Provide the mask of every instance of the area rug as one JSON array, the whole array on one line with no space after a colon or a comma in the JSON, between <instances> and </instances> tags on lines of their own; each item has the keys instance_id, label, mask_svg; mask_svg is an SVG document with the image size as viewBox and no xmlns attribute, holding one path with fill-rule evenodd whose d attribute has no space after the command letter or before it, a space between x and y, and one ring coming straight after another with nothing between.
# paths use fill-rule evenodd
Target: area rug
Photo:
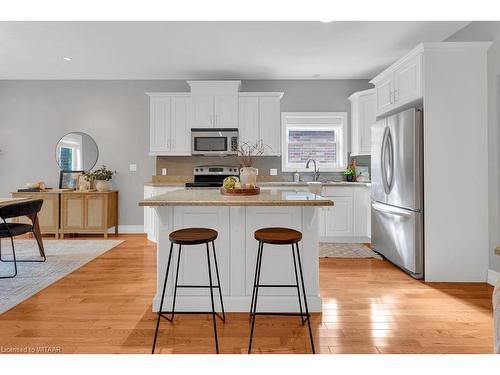
<instances>
[{"instance_id":1,"label":"area rug","mask_svg":"<svg viewBox=\"0 0 500 375\"><path fill-rule=\"evenodd\" d=\"M17 263L18 272L16 278L0 279L0 314L6 311L92 260L120 244L122 240L44 240L44 246L47 259L45 263ZM15 240L16 259L33 259L39 257L39 252L35 240L22 239L24 240ZM1 244L2 254L2 259L12 259L12 252L10 240L2 240ZM14 268L13 263L0 262L0 276L13 274Z\"/></svg>"},{"instance_id":2,"label":"area rug","mask_svg":"<svg viewBox=\"0 0 500 375\"><path fill-rule=\"evenodd\" d=\"M330 243L320 242L319 247L319 257L332 258L368 258L383 259L380 255L370 249L370 248L363 244L357 243Z\"/></svg>"}]
</instances>

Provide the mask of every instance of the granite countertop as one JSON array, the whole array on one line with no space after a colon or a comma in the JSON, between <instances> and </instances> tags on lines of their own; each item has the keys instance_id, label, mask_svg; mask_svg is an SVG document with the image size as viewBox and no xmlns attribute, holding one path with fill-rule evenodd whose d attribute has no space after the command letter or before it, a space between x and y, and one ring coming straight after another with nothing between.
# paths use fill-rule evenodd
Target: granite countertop
<instances>
[{"instance_id":1,"label":"granite countertop","mask_svg":"<svg viewBox=\"0 0 500 375\"><path fill-rule=\"evenodd\" d=\"M258 182L258 186L263 187L283 186L287 186L294 187L292 186L307 187L309 182L298 182L300 183L281 181L283 182L278 181L276 182ZM330 182L322 182L322 186L369 186L372 184L369 182L352 182L342 181L336 182L332 181ZM146 186L159 187L165 186L180 187L185 187L185 182L147 182L143 184Z\"/></svg>"},{"instance_id":2,"label":"granite countertop","mask_svg":"<svg viewBox=\"0 0 500 375\"><path fill-rule=\"evenodd\" d=\"M210 190L179 190L145 199L139 202L139 206L333 206L333 200L307 192L286 191L261 191L260 195L246 196L233 196L223 195L217 190L214 189Z\"/></svg>"}]
</instances>

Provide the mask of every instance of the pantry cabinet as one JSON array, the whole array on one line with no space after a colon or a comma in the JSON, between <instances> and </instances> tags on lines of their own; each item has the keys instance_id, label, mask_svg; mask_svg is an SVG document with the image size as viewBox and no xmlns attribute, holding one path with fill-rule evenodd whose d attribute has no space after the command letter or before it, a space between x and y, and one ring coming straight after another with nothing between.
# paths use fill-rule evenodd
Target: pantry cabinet
<instances>
[{"instance_id":1,"label":"pantry cabinet","mask_svg":"<svg viewBox=\"0 0 500 375\"><path fill-rule=\"evenodd\" d=\"M254 93L239 93L239 118L238 125L240 142L250 142L252 143L259 142L265 145L265 151L264 155L281 155L280 118L280 100L284 93L278 92Z\"/></svg>"},{"instance_id":2,"label":"pantry cabinet","mask_svg":"<svg viewBox=\"0 0 500 375\"><path fill-rule=\"evenodd\" d=\"M370 81L375 85L376 101L376 110L377 116L383 115L396 109L400 108L409 103L415 102L423 97L422 82L423 77L422 72L422 66L423 46L413 50L399 61Z\"/></svg>"},{"instance_id":3,"label":"pantry cabinet","mask_svg":"<svg viewBox=\"0 0 500 375\"><path fill-rule=\"evenodd\" d=\"M352 94L349 98L351 105L351 156L367 155L371 155L371 125L376 122L376 97L374 88Z\"/></svg>"},{"instance_id":4,"label":"pantry cabinet","mask_svg":"<svg viewBox=\"0 0 500 375\"><path fill-rule=\"evenodd\" d=\"M148 93L150 100L150 155L190 155L190 125L191 103L190 97L188 93Z\"/></svg>"}]
</instances>

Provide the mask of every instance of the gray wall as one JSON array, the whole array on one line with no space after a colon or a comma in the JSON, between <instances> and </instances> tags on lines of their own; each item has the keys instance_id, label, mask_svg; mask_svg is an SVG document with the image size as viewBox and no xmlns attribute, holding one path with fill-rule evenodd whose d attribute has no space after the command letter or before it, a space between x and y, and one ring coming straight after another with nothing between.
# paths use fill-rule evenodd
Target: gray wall
<instances>
[{"instance_id":1,"label":"gray wall","mask_svg":"<svg viewBox=\"0 0 500 375\"><path fill-rule=\"evenodd\" d=\"M25 186L26 182L44 180L48 186L57 187L59 170L55 160L55 146L61 136L72 131L86 132L94 138L99 148L98 166L104 164L119 173L113 180L114 186L120 190L120 223L124 225L142 225L143 213L136 203L143 197L143 183L150 180L155 171L155 159L149 156L149 108L148 97L143 93L151 91L190 91L186 81L135 81L0 81L0 196L8 196L10 192ZM243 91L284 91L282 111L345 111L349 109L347 98L352 93L369 87L367 80L336 80L300 81L243 81ZM129 172L128 167L132 163L137 164L138 172Z\"/></svg>"},{"instance_id":2,"label":"gray wall","mask_svg":"<svg viewBox=\"0 0 500 375\"><path fill-rule=\"evenodd\" d=\"M488 60L487 62L488 76L488 165L489 175L482 179L488 183L489 219L489 268L494 270L500 273L500 256L494 255L494 247L500 245L500 201L499 197L500 183L500 154L497 149L500 144L500 117L498 113L500 102L500 22L473 22L466 27L462 29L447 39L447 41L494 41L488 52Z\"/></svg>"}]
</instances>

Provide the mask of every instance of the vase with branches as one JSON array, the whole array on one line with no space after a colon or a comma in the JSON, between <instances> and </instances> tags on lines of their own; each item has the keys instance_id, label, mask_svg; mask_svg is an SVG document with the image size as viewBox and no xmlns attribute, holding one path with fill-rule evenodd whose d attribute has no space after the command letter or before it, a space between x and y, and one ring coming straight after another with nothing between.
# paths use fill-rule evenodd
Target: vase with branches
<instances>
[{"instance_id":1,"label":"vase with branches","mask_svg":"<svg viewBox=\"0 0 500 375\"><path fill-rule=\"evenodd\" d=\"M249 188L254 188L256 185L257 174L257 170L253 167L256 157L263 155L269 146L265 145L261 140L254 142L240 142L238 149L238 159L240 163L240 180L242 187Z\"/></svg>"}]
</instances>

